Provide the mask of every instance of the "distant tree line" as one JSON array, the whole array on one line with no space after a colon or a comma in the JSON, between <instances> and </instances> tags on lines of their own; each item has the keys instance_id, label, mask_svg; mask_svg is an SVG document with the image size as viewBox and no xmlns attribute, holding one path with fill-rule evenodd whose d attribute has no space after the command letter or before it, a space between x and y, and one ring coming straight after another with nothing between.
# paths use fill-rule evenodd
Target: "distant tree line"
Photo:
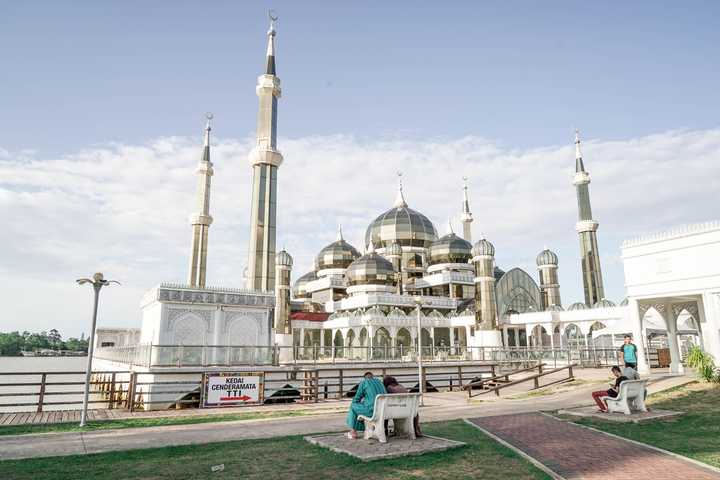
<instances>
[{"instance_id":1,"label":"distant tree line","mask_svg":"<svg viewBox=\"0 0 720 480\"><path fill-rule=\"evenodd\" d=\"M0 355L12 356L13 355L20 355L22 351L30 351L32 352L45 349L56 350L82 351L87 352L88 346L88 341L83 338L70 338L63 340L61 335L55 328L48 332L32 333L25 331L21 333L16 331L5 333L0 331Z\"/></svg>"}]
</instances>

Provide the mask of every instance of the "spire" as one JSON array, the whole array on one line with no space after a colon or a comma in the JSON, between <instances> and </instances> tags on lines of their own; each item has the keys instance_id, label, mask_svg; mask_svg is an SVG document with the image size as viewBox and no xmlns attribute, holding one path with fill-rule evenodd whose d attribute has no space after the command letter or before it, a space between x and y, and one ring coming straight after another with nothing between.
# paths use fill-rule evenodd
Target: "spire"
<instances>
[{"instance_id":1,"label":"spire","mask_svg":"<svg viewBox=\"0 0 720 480\"><path fill-rule=\"evenodd\" d=\"M375 248L374 244L372 240L371 239L367 249L367 254L370 254L375 253Z\"/></svg>"},{"instance_id":2,"label":"spire","mask_svg":"<svg viewBox=\"0 0 720 480\"><path fill-rule=\"evenodd\" d=\"M471 216L470 208L469 203L468 194L467 177L463 177L463 183L464 181L463 190L463 213Z\"/></svg>"},{"instance_id":3,"label":"spire","mask_svg":"<svg viewBox=\"0 0 720 480\"><path fill-rule=\"evenodd\" d=\"M273 10L268 10L268 16L270 20L270 25L269 29L267 33L268 39L267 52L267 56L266 69L265 74L270 75L276 75L275 62L275 37L276 33L275 26L275 22L278 18Z\"/></svg>"},{"instance_id":4,"label":"spire","mask_svg":"<svg viewBox=\"0 0 720 480\"><path fill-rule=\"evenodd\" d=\"M202 162L210 163L210 139L211 125L211 121L214 117L212 113L208 112L206 115L207 122L206 123L204 139L204 146L203 151Z\"/></svg>"},{"instance_id":5,"label":"spire","mask_svg":"<svg viewBox=\"0 0 720 480\"><path fill-rule=\"evenodd\" d=\"M472 214L470 210L468 194L467 177L463 177L463 211L461 215L461 220L463 228L463 237L467 242L472 242L471 223L473 222L473 218Z\"/></svg>"},{"instance_id":6,"label":"spire","mask_svg":"<svg viewBox=\"0 0 720 480\"><path fill-rule=\"evenodd\" d=\"M448 234L454 234L454 231L451 218L448 218L447 233Z\"/></svg>"},{"instance_id":7,"label":"spire","mask_svg":"<svg viewBox=\"0 0 720 480\"><path fill-rule=\"evenodd\" d=\"M576 160L576 172L585 172L582 156L580 144L581 142L579 136L579 131L577 128L575 131L575 138Z\"/></svg>"},{"instance_id":8,"label":"spire","mask_svg":"<svg viewBox=\"0 0 720 480\"><path fill-rule=\"evenodd\" d=\"M397 172L399 180L398 189L397 195L393 206L396 208L403 208L408 206L404 198L403 191L402 176L402 172Z\"/></svg>"},{"instance_id":9,"label":"spire","mask_svg":"<svg viewBox=\"0 0 720 480\"><path fill-rule=\"evenodd\" d=\"M342 232L342 227L340 224L338 227L338 231L336 241L340 241L344 240Z\"/></svg>"}]
</instances>

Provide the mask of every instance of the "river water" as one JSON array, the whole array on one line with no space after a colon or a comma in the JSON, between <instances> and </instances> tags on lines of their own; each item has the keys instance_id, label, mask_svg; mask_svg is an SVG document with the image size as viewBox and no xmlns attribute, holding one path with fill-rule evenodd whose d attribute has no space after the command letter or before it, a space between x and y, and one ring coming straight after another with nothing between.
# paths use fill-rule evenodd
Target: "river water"
<instances>
[{"instance_id":1,"label":"river water","mask_svg":"<svg viewBox=\"0 0 720 480\"><path fill-rule=\"evenodd\" d=\"M0 386L0 394L21 393L33 393L33 395L24 395L0 396L0 412L34 411L38 408L34 405L26 406L2 406L12 403L34 403L38 400L39 386L20 386L19 383L39 383L41 379L40 374L30 374L30 372L49 373L46 382L83 382L86 365L87 357L12 357L0 356L0 384L12 384L7 386ZM55 386L49 384L46 388L45 402L69 401L81 401L83 385ZM79 409L81 404L73 405L45 405L43 411L57 410ZM57 391L70 392L76 392L68 395L51 395ZM79 372L71 375L52 374L51 372ZM16 372L22 373L19 375L7 375ZM90 403L90 408L94 407Z\"/></svg>"}]
</instances>

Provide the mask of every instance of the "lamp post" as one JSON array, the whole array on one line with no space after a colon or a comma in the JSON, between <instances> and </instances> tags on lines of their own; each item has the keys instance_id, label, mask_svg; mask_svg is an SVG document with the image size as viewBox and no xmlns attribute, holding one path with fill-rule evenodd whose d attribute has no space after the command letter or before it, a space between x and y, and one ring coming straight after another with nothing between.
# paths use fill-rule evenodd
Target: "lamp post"
<instances>
[{"instance_id":1,"label":"lamp post","mask_svg":"<svg viewBox=\"0 0 720 480\"><path fill-rule=\"evenodd\" d=\"M86 278L77 279L77 283L81 285L90 283L93 287L94 291L94 301L92 322L90 335L88 338L88 355L84 388L84 394L81 414L80 427L84 427L86 423L89 393L90 381L92 369L92 363L94 348L98 306L99 294L102 287L110 285L112 283L120 284L119 282L105 279L102 273L98 272L93 275L92 279Z\"/></svg>"},{"instance_id":2,"label":"lamp post","mask_svg":"<svg viewBox=\"0 0 720 480\"><path fill-rule=\"evenodd\" d=\"M415 304L417 305L417 344L418 354L417 358L418 366L418 382L420 398L420 406L424 406L423 399L424 384L422 370L422 340L421 317L421 312L422 298L419 296L415 296L413 299Z\"/></svg>"}]
</instances>

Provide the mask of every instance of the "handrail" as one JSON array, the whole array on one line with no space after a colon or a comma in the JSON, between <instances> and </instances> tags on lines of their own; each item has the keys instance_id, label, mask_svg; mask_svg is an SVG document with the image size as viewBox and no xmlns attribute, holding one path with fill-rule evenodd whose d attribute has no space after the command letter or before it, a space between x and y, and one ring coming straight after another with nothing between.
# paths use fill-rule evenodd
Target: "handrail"
<instances>
[{"instance_id":1,"label":"handrail","mask_svg":"<svg viewBox=\"0 0 720 480\"><path fill-rule=\"evenodd\" d=\"M482 387L486 383L493 381L498 380L505 378L507 381L509 376L515 374L533 370L537 368L541 369L547 364L541 363L530 367L516 370L499 375L487 378L483 378L477 381L466 384L462 389L468 390L474 387Z\"/></svg>"},{"instance_id":2,"label":"handrail","mask_svg":"<svg viewBox=\"0 0 720 480\"><path fill-rule=\"evenodd\" d=\"M521 379L493 387L489 389L483 390L476 395L475 396L487 393L494 392L499 396L499 391L504 388L520 384L532 380L534 381L534 389L540 388L539 381L538 379L544 376L559 372L568 368L568 377L543 385L541 386L543 387L570 380L574 378L572 371L572 369L576 364L569 365L549 370L541 371L537 374ZM542 369L542 365L539 365L534 368L538 368ZM472 397L470 389L469 392L469 396Z\"/></svg>"}]
</instances>

